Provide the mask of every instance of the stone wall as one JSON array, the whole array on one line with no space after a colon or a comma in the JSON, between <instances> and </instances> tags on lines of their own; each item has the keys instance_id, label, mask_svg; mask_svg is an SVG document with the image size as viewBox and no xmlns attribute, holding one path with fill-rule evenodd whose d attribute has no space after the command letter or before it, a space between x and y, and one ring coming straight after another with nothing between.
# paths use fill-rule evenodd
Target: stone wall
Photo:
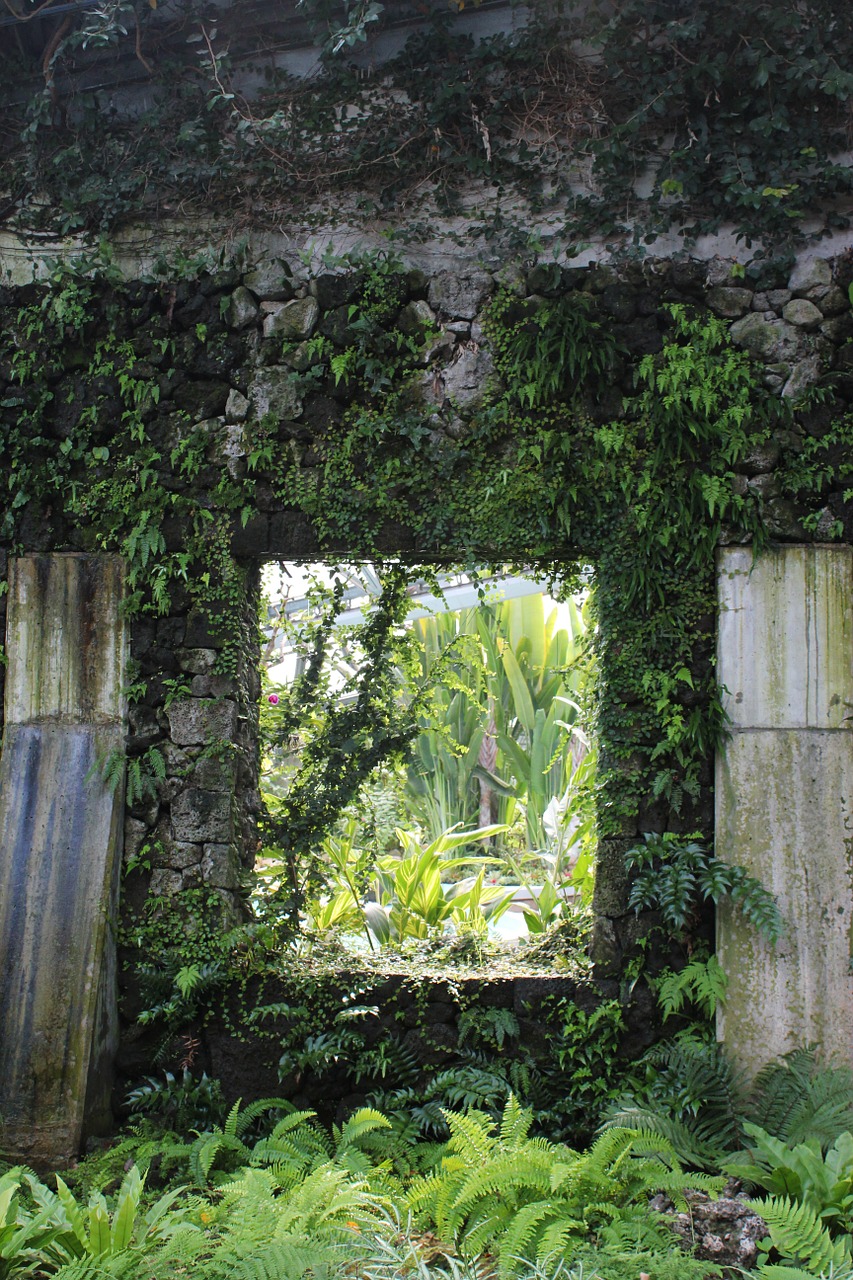
<instances>
[{"instance_id":1,"label":"stone wall","mask_svg":"<svg viewBox=\"0 0 853 1280\"><path fill-rule=\"evenodd\" d=\"M283 1050L303 1049L307 1038L303 1024L280 1014L248 1023L247 1013L268 1007L297 1006L309 1000L307 984L295 992L285 981L270 978L227 993L224 1002L206 1023L191 1026L173 1048L173 1068L192 1048L192 1070L222 1082L226 1103L265 1097L285 1097L301 1108L316 1110L326 1122L339 1122L371 1092L411 1085L423 1091L439 1072L465 1064L477 1071L477 1052L486 1049L504 1064L527 1063L546 1072L556 1094L565 1089L566 1112L571 1112L571 1071L568 1065L561 1078L556 1054L566 1005L586 1019L606 1000L619 1001L621 988L615 981L594 985L585 979L522 970L513 976L470 976L469 970L438 976L419 973L375 975L336 973L334 983L324 983L316 994L312 1015L325 1010L325 1030L334 1034L336 1013L357 1006L366 1012L349 1024L355 1030L354 1045L323 1065L301 1066L282 1060ZM652 992L640 985L621 1006L621 1025L605 1055L624 1064L638 1058L660 1033ZM115 1102L119 1110L128 1090L150 1066L144 1047L125 1043L120 1055ZM382 1045L393 1063L395 1050L417 1068L407 1081L371 1068L363 1055ZM575 1130L583 1130L587 1121L582 1112L574 1117ZM583 1059L585 1049L575 1046L574 1052Z\"/></svg>"},{"instance_id":2,"label":"stone wall","mask_svg":"<svg viewBox=\"0 0 853 1280\"><path fill-rule=\"evenodd\" d=\"M483 308L499 285L533 301L577 291L587 294L624 352L610 388L588 411L601 422L614 418L632 385L632 360L660 350L668 321L661 304L674 301L705 307L731 324L731 337L763 363L766 386L794 401L813 388L822 389L773 440L750 456L732 479L736 490L760 495L767 530L773 538L803 542L834 536L853 541L853 516L841 481L827 487L818 521L805 526L803 509L782 491L779 468L853 403L853 322L846 290L852 270L848 259L812 260L798 264L762 259L743 267L728 260L664 260L584 267L506 267L492 274L476 267L429 276L414 268L405 276L395 322L402 330L425 334L421 391L434 430L453 448L464 442L467 417L481 400L494 371L483 327ZM242 621L236 638L194 609L189 590L173 591L167 614L133 619L131 649L146 690L130 708L129 760L156 749L166 766L150 793L130 803L125 826L125 903L133 910L150 894L170 896L190 887L207 886L222 898L226 919L240 914L240 870L253 864L258 809L256 727L258 693L256 615L258 565L269 558L306 559L321 554L318 537L304 516L284 500L272 481L260 475L254 485L253 512L245 523L234 520L231 549L244 565ZM352 339L350 304L360 279L357 269L306 276L298 260L279 259L169 284L132 283L117 315L104 306L103 321L134 342L140 373L156 383L159 399L145 410L147 432L158 449L161 482L206 506L222 459L235 480L245 479L261 420L275 445L308 471L318 463L314 444L334 431L354 393L328 374L314 387L295 376L304 371L305 341L319 333L342 351ZM703 796L676 817L650 798L633 830L603 855L597 895L601 956L618 961L634 929L621 853L642 829L711 827L713 764L709 760ZM27 512L0 550L0 572L12 551L91 549L87 520L55 509ZM75 362L69 361L53 375L49 433L59 443L80 409ZM173 451L199 425L208 439L205 461L195 476L181 476L169 462ZM6 363L0 365L0 412L12 418L28 406ZM381 533L382 546L403 554L425 554L411 530L398 525ZM37 285L0 291L0 305L11 312L40 295ZM168 552L181 550L187 531L177 519L162 526ZM582 539L569 546L555 537L553 556L584 557ZM239 659L225 672L219 659L228 645Z\"/></svg>"}]
</instances>

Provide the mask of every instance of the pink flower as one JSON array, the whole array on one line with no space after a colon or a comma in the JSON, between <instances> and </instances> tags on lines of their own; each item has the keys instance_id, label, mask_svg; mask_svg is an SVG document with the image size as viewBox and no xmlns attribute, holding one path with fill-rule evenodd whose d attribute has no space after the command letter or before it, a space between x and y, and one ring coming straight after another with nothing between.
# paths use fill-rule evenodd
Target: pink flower
<instances>
[{"instance_id":1,"label":"pink flower","mask_svg":"<svg viewBox=\"0 0 853 1280\"><path fill-rule=\"evenodd\" d=\"M268 703L274 706L279 704L280 699L278 694L273 693L268 696Z\"/></svg>"}]
</instances>

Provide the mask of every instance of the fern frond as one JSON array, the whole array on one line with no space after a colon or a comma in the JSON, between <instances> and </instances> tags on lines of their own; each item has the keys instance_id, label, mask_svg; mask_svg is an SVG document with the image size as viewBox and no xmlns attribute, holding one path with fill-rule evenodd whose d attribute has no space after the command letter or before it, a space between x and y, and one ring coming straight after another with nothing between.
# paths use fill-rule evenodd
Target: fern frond
<instances>
[{"instance_id":1,"label":"fern frond","mask_svg":"<svg viewBox=\"0 0 853 1280\"><path fill-rule=\"evenodd\" d=\"M840 1237L834 1240L814 1209L808 1203L796 1203L785 1196L746 1201L746 1205L765 1220L773 1245L784 1258L819 1273L833 1267L850 1267L852 1261L849 1238Z\"/></svg>"},{"instance_id":2,"label":"fern frond","mask_svg":"<svg viewBox=\"0 0 853 1280\"><path fill-rule=\"evenodd\" d=\"M793 1051L763 1069L756 1078L751 1096L745 1109L746 1117L774 1136L793 1146L815 1136L826 1149L840 1132L853 1129L853 1071L846 1067L823 1067L818 1064L815 1045Z\"/></svg>"},{"instance_id":3,"label":"fern frond","mask_svg":"<svg viewBox=\"0 0 853 1280\"><path fill-rule=\"evenodd\" d=\"M500 1143L506 1147L518 1147L527 1139L533 1118L533 1112L522 1107L514 1095L510 1094L505 1107L500 1127Z\"/></svg>"}]
</instances>

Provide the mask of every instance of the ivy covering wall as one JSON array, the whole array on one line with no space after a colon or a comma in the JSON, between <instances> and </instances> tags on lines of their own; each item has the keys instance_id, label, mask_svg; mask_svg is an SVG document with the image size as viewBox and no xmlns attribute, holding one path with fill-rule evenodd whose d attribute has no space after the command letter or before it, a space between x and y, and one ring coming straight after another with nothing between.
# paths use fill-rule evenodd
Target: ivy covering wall
<instances>
[{"instance_id":1,"label":"ivy covering wall","mask_svg":"<svg viewBox=\"0 0 853 1280\"><path fill-rule=\"evenodd\" d=\"M126 901L214 888L229 911L239 902L239 868L254 858L256 698L255 565L267 557L393 556L417 562L535 562L568 582L578 564L594 564L597 589L600 866L594 951L602 967L617 966L640 928L629 908L624 854L642 832L711 832L711 761L725 729L714 673L714 552L720 542L851 538L849 267L844 263L759 263L744 270L725 263L572 270L547 265L428 278L387 254L343 261L311 280L284 262L179 271L145 282L122 283L96 262L55 268L49 283L3 292L2 419L4 550L117 550L127 557L133 608Z\"/></svg>"},{"instance_id":2,"label":"ivy covering wall","mask_svg":"<svg viewBox=\"0 0 853 1280\"><path fill-rule=\"evenodd\" d=\"M568 247L600 236L639 250L663 231L676 230L687 243L730 222L748 244L776 247L849 226L850 167L843 157L849 145L852 34L845 0L765 0L745 6L734 1L627 0L615 7L536 0L527 3L332 4L325 0L217 6L215 19L202 3L134 2L69 11L17 0L6 7L2 53L4 114L0 216L12 227L100 233L141 217L216 213L235 230L296 221L371 223L386 217L397 235L414 242L434 232L436 215L467 211L468 235L480 233L502 250L530 250L531 216L544 236ZM292 73L299 63L313 72L309 79ZM470 22L475 6L490 26Z\"/></svg>"}]
</instances>

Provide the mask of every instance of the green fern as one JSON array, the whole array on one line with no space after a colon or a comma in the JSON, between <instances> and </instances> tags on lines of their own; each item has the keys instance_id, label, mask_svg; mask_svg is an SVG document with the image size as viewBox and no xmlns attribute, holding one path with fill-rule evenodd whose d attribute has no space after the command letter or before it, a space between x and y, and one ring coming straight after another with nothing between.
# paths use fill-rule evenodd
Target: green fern
<instances>
[{"instance_id":1,"label":"green fern","mask_svg":"<svg viewBox=\"0 0 853 1280\"><path fill-rule=\"evenodd\" d=\"M686 1003L696 1006L702 1016L710 1021L714 1017L717 1007L725 998L728 978L714 955L705 960L695 959L678 971L666 970L655 983L657 998L664 1020L681 1011Z\"/></svg>"},{"instance_id":2,"label":"green fern","mask_svg":"<svg viewBox=\"0 0 853 1280\"><path fill-rule=\"evenodd\" d=\"M785 1196L746 1201L747 1206L763 1218L767 1225L773 1246L785 1262L810 1269L813 1274L827 1271L830 1267L850 1269L853 1262L850 1237L845 1235L834 1238L815 1210L808 1204L796 1202Z\"/></svg>"},{"instance_id":3,"label":"green fern","mask_svg":"<svg viewBox=\"0 0 853 1280\"><path fill-rule=\"evenodd\" d=\"M635 1218L637 1202L644 1204L651 1192L662 1190L679 1204L687 1186L699 1186L712 1193L721 1189L722 1179L683 1172L673 1148L660 1135L612 1128L604 1131L585 1155L529 1134L533 1115L510 1096L499 1130L484 1113L446 1114L451 1133L446 1155L435 1172L414 1182L408 1200L414 1210L427 1214L442 1238L458 1241L466 1257L488 1249L498 1252L500 1277L515 1276L523 1256L539 1258L580 1245L592 1231L602 1229L623 1218Z\"/></svg>"},{"instance_id":4,"label":"green fern","mask_svg":"<svg viewBox=\"0 0 853 1280\"><path fill-rule=\"evenodd\" d=\"M273 1110L294 1112L293 1104L283 1098L263 1098L241 1109L241 1099L233 1105L222 1128L216 1127L209 1131L200 1133L190 1152L190 1170L197 1184L203 1187L210 1179L214 1165L227 1154L231 1157L225 1162L232 1172L241 1165L249 1165L253 1160L253 1148L244 1139L254 1122L261 1116ZM301 1118L314 1113L304 1113Z\"/></svg>"},{"instance_id":5,"label":"green fern","mask_svg":"<svg viewBox=\"0 0 853 1280\"><path fill-rule=\"evenodd\" d=\"M745 1104L742 1078L733 1067L722 1046L685 1033L650 1050L640 1064L646 1077L613 1103L606 1113L604 1126L653 1131L668 1141L682 1161L700 1169L715 1169L727 1153L735 1149L741 1137L741 1117Z\"/></svg>"},{"instance_id":6,"label":"green fern","mask_svg":"<svg viewBox=\"0 0 853 1280\"><path fill-rule=\"evenodd\" d=\"M791 1146L816 1137L824 1149L834 1141L840 1131L853 1131L853 1070L847 1067L821 1066L817 1060L816 1047L812 1045L791 1052L778 1062L768 1065L756 1077L751 1095L745 1107L746 1118Z\"/></svg>"}]
</instances>

